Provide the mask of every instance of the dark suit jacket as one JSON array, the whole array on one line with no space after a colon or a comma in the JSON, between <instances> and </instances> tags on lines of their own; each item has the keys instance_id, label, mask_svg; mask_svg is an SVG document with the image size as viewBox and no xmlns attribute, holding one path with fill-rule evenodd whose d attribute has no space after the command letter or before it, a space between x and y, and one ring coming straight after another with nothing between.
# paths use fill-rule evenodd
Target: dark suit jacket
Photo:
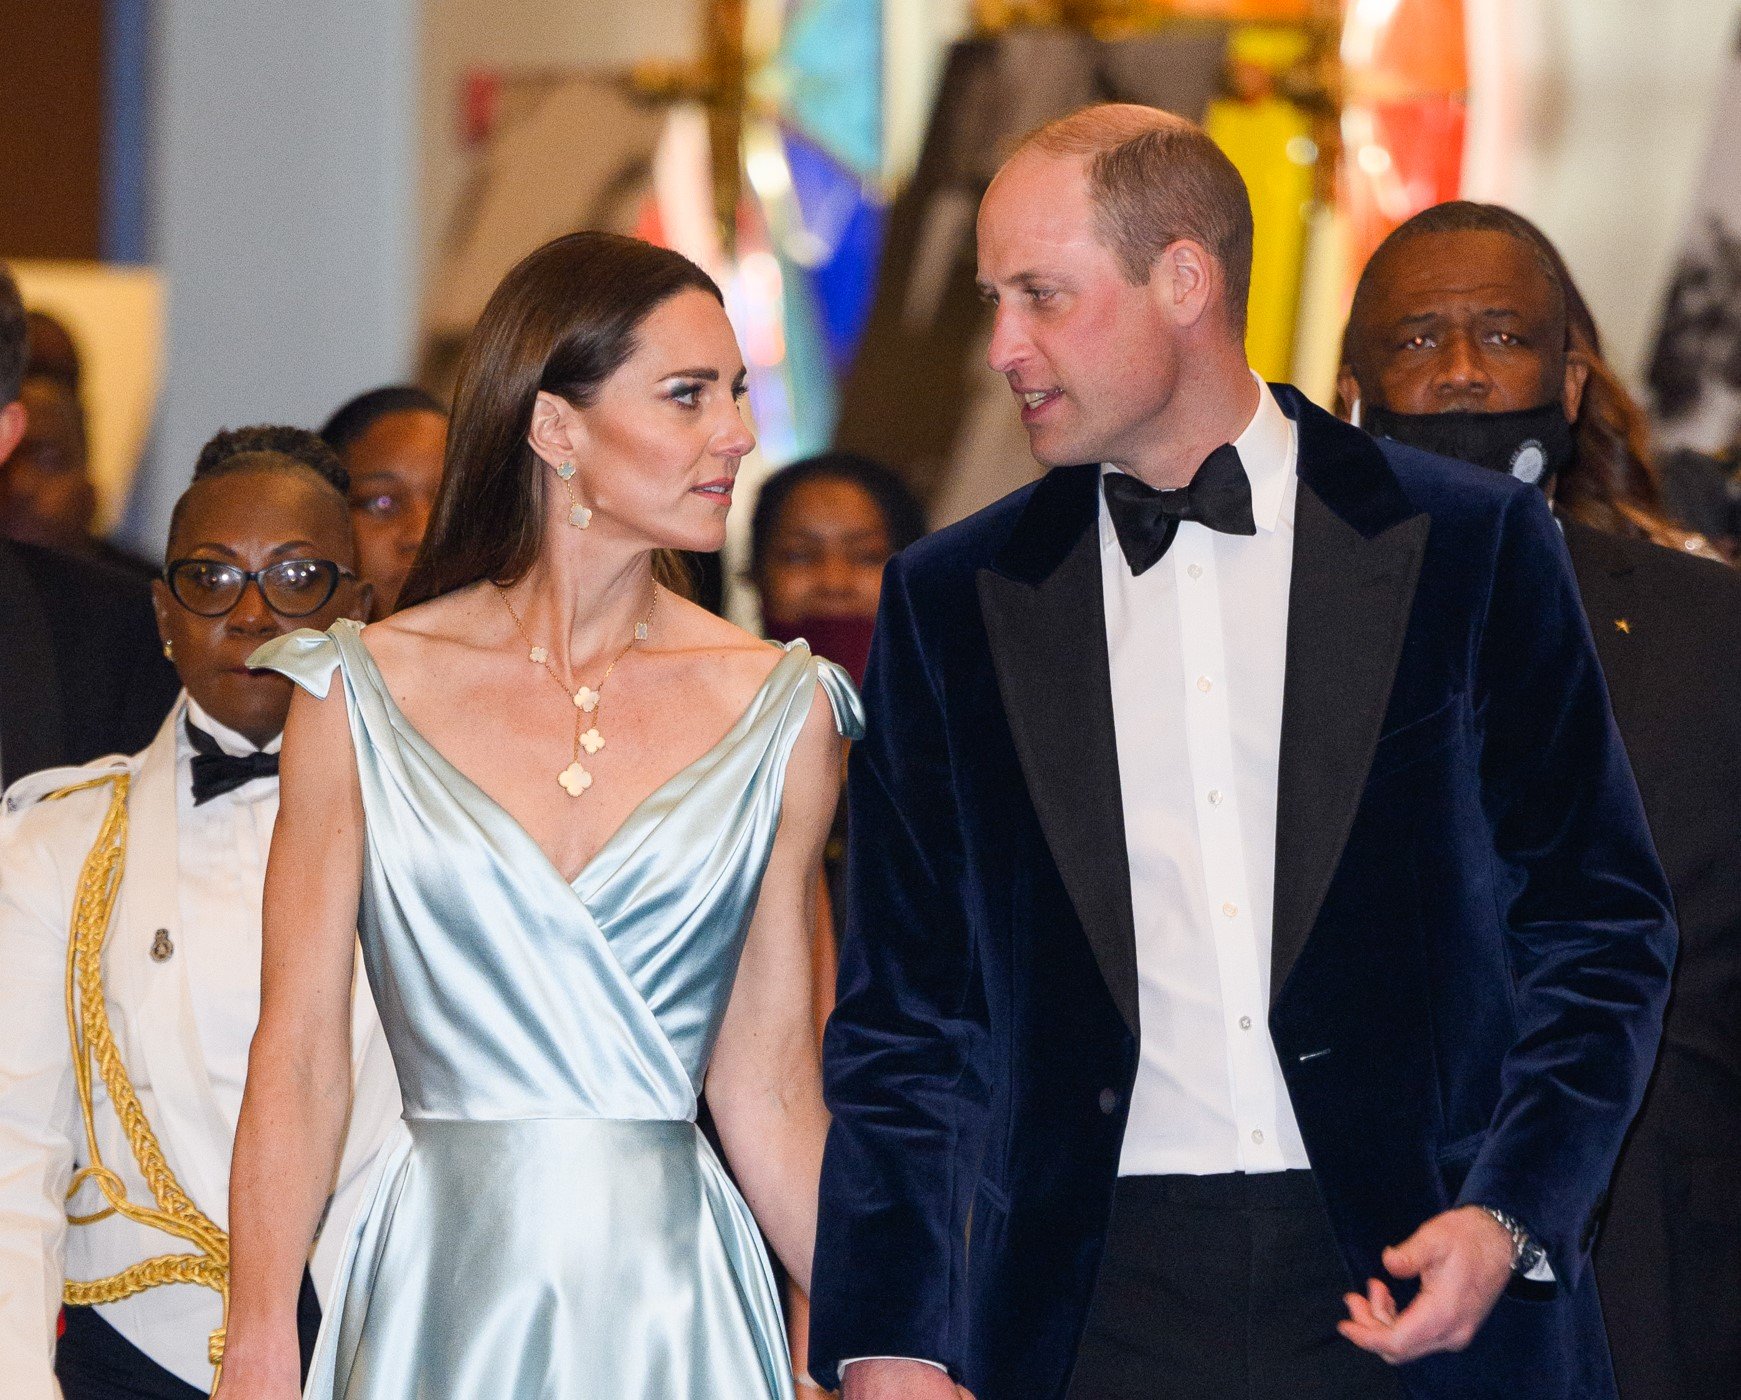
<instances>
[{"instance_id":1,"label":"dark suit jacket","mask_svg":"<svg viewBox=\"0 0 1741 1400\"><path fill-rule=\"evenodd\" d=\"M147 584L123 570L40 547L0 542L0 774L6 783L46 767L82 763L108 753L133 753L145 747L155 734L179 690L177 674L162 655Z\"/></svg>"},{"instance_id":2,"label":"dark suit jacket","mask_svg":"<svg viewBox=\"0 0 1741 1400\"><path fill-rule=\"evenodd\" d=\"M1741 1396L1741 575L1724 566L1566 522L1565 534L1623 738L1637 777L1651 829L1676 903L1680 951L1658 1065L1619 1165L1595 1262L1622 1400L1672 1400L1700 1396Z\"/></svg>"},{"instance_id":3,"label":"dark suit jacket","mask_svg":"<svg viewBox=\"0 0 1741 1400\"><path fill-rule=\"evenodd\" d=\"M1588 1257L1600 1203L1656 1049L1674 945L1673 917L1560 537L1541 494L1508 478L1372 440L1281 387L1277 396L1300 427L1299 484L1282 724L1270 1028L1313 1168L1352 1279L1381 1274L1380 1251L1451 1205L1485 1202L1511 1212L1545 1245L1559 1284L1545 1302L1507 1295L1466 1352L1429 1358L1402 1372L1413 1396L1607 1397L1613 1384ZM833 1123L825 1161L813 1297L812 1371L829 1382L843 1357L901 1354L944 1362L982 1400L1063 1395L1102 1251L1138 1047L1136 957L1096 542L1097 467L1066 467L892 561L865 687L871 725L851 760L849 915L825 1063Z\"/></svg>"}]
</instances>

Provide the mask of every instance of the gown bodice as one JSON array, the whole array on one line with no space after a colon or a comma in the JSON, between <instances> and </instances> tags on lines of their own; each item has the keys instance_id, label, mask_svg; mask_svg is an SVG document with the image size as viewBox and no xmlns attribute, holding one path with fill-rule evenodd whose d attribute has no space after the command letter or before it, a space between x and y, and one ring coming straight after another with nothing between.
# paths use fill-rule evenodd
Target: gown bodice
<instances>
[{"instance_id":1,"label":"gown bodice","mask_svg":"<svg viewBox=\"0 0 1741 1400\"><path fill-rule=\"evenodd\" d=\"M779 823L786 763L821 684L844 736L862 733L862 709L846 673L792 642L726 736L638 805L570 883L513 817L424 740L398 708L353 621L341 620L324 633L303 629L271 642L252 657L324 698L335 673L342 677L367 826L359 930L365 964L397 1066L407 1119L593 1118L691 1120Z\"/></svg>"}]
</instances>

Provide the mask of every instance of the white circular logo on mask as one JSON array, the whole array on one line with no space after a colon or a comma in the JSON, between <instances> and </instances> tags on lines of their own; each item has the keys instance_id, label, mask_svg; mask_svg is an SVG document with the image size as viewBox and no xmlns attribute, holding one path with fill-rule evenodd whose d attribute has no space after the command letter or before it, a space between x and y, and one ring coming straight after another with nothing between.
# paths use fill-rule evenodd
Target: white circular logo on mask
<instances>
[{"instance_id":1,"label":"white circular logo on mask","mask_svg":"<svg viewBox=\"0 0 1741 1400\"><path fill-rule=\"evenodd\" d=\"M1540 441L1530 439L1521 445L1511 459L1510 473L1519 480L1532 485L1539 482L1547 465L1547 455Z\"/></svg>"}]
</instances>

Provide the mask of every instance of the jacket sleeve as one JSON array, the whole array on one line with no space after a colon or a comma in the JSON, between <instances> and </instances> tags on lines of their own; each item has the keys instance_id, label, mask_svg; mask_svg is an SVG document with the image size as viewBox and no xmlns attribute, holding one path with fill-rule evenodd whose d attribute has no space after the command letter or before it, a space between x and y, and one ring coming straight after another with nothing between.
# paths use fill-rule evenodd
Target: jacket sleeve
<instances>
[{"instance_id":1,"label":"jacket sleeve","mask_svg":"<svg viewBox=\"0 0 1741 1400\"><path fill-rule=\"evenodd\" d=\"M837 1006L825 1034L825 1083L833 1119L823 1169L812 1301L810 1369L826 1386L835 1387L843 1358L897 1356L939 1362L959 1377L966 1347L966 1227L986 1117L986 1006L963 887L965 861L939 675L927 660L901 557L888 566L866 680L867 736L852 749L848 785L849 899L841 950Z\"/></svg>"},{"instance_id":2,"label":"jacket sleeve","mask_svg":"<svg viewBox=\"0 0 1741 1400\"><path fill-rule=\"evenodd\" d=\"M23 832L34 812L0 830L0 1108L0 1369L6 1394L19 1400L52 1400L60 1394L52 1372L64 1275L65 1195L73 1169L79 1122L65 1009L68 896L78 865L68 871L49 849Z\"/></svg>"},{"instance_id":3,"label":"jacket sleeve","mask_svg":"<svg viewBox=\"0 0 1741 1400\"><path fill-rule=\"evenodd\" d=\"M1545 1248L1558 1281L1570 1288L1588 1261L1598 1217L1625 1132L1640 1103L1659 1042L1676 942L1671 900L1620 739L1564 542L1539 492L1526 489L1510 500L1502 526L1476 670L1476 711L1483 732L1482 791L1496 852L1495 896L1505 917L1517 1035L1501 1066L1499 1099L1485 1143L1464 1183L1458 1203L1492 1205L1516 1217Z\"/></svg>"}]
</instances>

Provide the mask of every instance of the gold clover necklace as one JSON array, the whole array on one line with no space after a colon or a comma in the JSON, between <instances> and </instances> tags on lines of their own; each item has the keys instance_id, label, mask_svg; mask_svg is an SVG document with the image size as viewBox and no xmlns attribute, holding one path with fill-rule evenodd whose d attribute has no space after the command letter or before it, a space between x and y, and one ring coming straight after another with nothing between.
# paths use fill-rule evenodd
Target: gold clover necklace
<instances>
[{"instance_id":1,"label":"gold clover necklace","mask_svg":"<svg viewBox=\"0 0 1741 1400\"><path fill-rule=\"evenodd\" d=\"M644 619L636 624L630 641L608 665L596 688L581 685L572 692L551 664L548 649L534 642L510 600L506 589L495 584L498 593L529 649L529 660L547 672L575 707L575 727L571 762L556 778L571 798L578 798L593 784L593 776L581 763L582 750L591 757L606 745L598 726L602 713L602 692L611 675L621 661L638 643L647 640L661 591L655 579L650 604ZM590 716L590 727L583 728Z\"/></svg>"}]
</instances>

